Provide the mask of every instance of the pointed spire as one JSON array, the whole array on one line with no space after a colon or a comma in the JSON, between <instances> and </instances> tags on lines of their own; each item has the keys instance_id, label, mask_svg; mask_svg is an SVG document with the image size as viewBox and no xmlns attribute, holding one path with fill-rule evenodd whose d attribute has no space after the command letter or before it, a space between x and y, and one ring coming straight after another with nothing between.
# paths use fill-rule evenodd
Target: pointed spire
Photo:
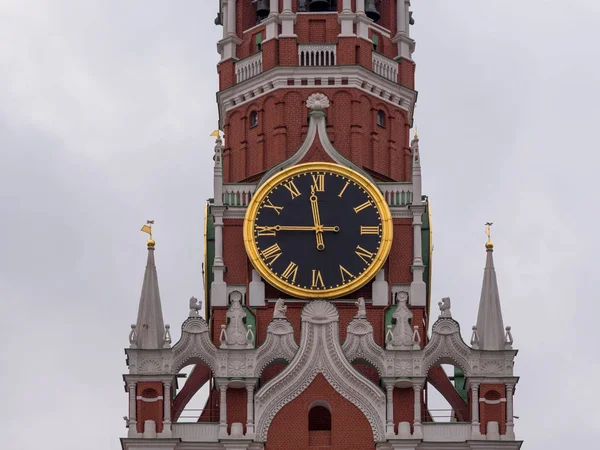
<instances>
[{"instance_id":1,"label":"pointed spire","mask_svg":"<svg viewBox=\"0 0 600 450\"><path fill-rule=\"evenodd\" d=\"M153 240L148 240L148 254L140 301L138 311L138 316L135 329L136 337L136 344L138 349L158 349L163 348L164 343L165 329L163 318L154 256L155 244Z\"/></svg>"},{"instance_id":2,"label":"pointed spire","mask_svg":"<svg viewBox=\"0 0 600 450\"><path fill-rule=\"evenodd\" d=\"M486 249L487 255L483 281L482 290L476 327L478 339L479 349L484 350L505 350L505 332L497 282L493 258L493 245L489 237L489 228L492 224L486 224L486 234L488 234L488 241L486 244Z\"/></svg>"}]
</instances>

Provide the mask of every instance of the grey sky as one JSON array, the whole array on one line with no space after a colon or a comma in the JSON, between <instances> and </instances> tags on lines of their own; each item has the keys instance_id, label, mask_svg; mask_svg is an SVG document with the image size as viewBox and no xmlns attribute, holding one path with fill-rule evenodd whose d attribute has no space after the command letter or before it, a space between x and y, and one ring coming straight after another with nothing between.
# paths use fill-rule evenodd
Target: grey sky
<instances>
[{"instance_id":1,"label":"grey sky","mask_svg":"<svg viewBox=\"0 0 600 450\"><path fill-rule=\"evenodd\" d=\"M212 132L216 123L216 45L221 29L213 25L217 0L141 1L1 0L0 9L0 234L4 244L0 263L0 330L0 379L4 388L0 425L4 449L118 449L127 410L121 375L126 369L123 351L130 325L135 319L145 261L145 236L138 230L146 219L155 219L156 255L165 322L171 324L175 341L187 312L187 298L201 295L202 227L204 200L212 195ZM600 372L596 260L598 208L597 168L600 162L596 147L600 99L598 49L600 22L600 2L592 0L462 0L414 0L418 99L415 121L420 134L425 192L432 200L434 234L433 297L452 296L453 316L461 323L465 339L476 317L485 257L483 223L494 221L495 258L505 323L512 326L518 354L515 372L522 377L515 394L516 433L528 450L582 448L600 434L600 395L594 386Z\"/></svg>"}]
</instances>

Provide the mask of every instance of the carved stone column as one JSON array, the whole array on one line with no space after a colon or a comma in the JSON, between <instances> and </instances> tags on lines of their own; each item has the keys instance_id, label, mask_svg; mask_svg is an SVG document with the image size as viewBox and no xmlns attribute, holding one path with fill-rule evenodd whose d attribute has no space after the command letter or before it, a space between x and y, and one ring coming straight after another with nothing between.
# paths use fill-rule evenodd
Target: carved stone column
<instances>
[{"instance_id":1,"label":"carved stone column","mask_svg":"<svg viewBox=\"0 0 600 450\"><path fill-rule=\"evenodd\" d=\"M219 435L221 437L226 437L228 433L227 432L227 407L226 403L227 393L227 386L226 382L219 386L220 392L220 412Z\"/></svg>"},{"instance_id":2,"label":"carved stone column","mask_svg":"<svg viewBox=\"0 0 600 450\"><path fill-rule=\"evenodd\" d=\"M138 434L137 427L137 411L136 388L136 382L128 382L129 402L129 423L128 436L133 437Z\"/></svg>"},{"instance_id":3,"label":"carved stone column","mask_svg":"<svg viewBox=\"0 0 600 450\"><path fill-rule=\"evenodd\" d=\"M413 437L416 438L422 438L423 436L421 420L421 392L422 388L420 383L413 383L414 397L414 417L413 428L414 426Z\"/></svg>"},{"instance_id":4,"label":"carved stone column","mask_svg":"<svg viewBox=\"0 0 600 450\"><path fill-rule=\"evenodd\" d=\"M247 414L246 435L253 435L254 433L254 382L246 384L247 394Z\"/></svg>"},{"instance_id":5,"label":"carved stone column","mask_svg":"<svg viewBox=\"0 0 600 450\"><path fill-rule=\"evenodd\" d=\"M395 434L394 431L393 408L393 395L394 383L391 381L387 381L385 382L387 401L387 408L386 413L387 417L386 426L386 435L390 436Z\"/></svg>"},{"instance_id":6,"label":"carved stone column","mask_svg":"<svg viewBox=\"0 0 600 450\"><path fill-rule=\"evenodd\" d=\"M514 427L513 417L514 413L513 408L513 396L514 386L511 384L507 384L506 387L506 433L504 437L507 440L515 440Z\"/></svg>"},{"instance_id":7,"label":"carved stone column","mask_svg":"<svg viewBox=\"0 0 600 450\"><path fill-rule=\"evenodd\" d=\"M164 393L163 398L164 412L162 437L171 437L171 382L163 382Z\"/></svg>"},{"instance_id":8,"label":"carved stone column","mask_svg":"<svg viewBox=\"0 0 600 450\"><path fill-rule=\"evenodd\" d=\"M471 383L471 392L472 414L472 439L482 439L480 428L479 415L479 383Z\"/></svg>"}]
</instances>

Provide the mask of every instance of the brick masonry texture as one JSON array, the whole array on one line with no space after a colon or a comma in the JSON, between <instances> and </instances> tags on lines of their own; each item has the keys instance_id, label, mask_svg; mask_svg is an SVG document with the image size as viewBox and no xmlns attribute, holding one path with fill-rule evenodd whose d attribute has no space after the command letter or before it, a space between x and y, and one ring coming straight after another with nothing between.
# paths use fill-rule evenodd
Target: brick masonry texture
<instances>
[{"instance_id":1,"label":"brick masonry texture","mask_svg":"<svg viewBox=\"0 0 600 450\"><path fill-rule=\"evenodd\" d=\"M330 98L331 106L326 110L328 135L337 151L360 167L364 167L384 176L386 181L410 181L412 161L409 144L410 122L405 111L382 101L374 96L352 88L329 88L317 86L313 89L280 89L229 111L225 119L224 182L238 182L261 173L292 156L302 144L308 129L308 109L305 104L308 96L316 92L322 92ZM380 109L385 114L385 127L377 125L377 113ZM258 125L251 128L249 117L255 110L258 114ZM328 79L322 79L324 86Z\"/></svg>"},{"instance_id":2,"label":"brick masonry texture","mask_svg":"<svg viewBox=\"0 0 600 450\"><path fill-rule=\"evenodd\" d=\"M497 404L487 404L483 402L480 402L480 421L481 433L485 434L487 430L487 424L491 421L495 421L499 423L499 428L500 434L505 434L506 430L506 402L501 402ZM479 397L488 399L489 400L498 400L506 397L505 386L501 384L482 384L480 387Z\"/></svg>"},{"instance_id":3,"label":"brick masonry texture","mask_svg":"<svg viewBox=\"0 0 600 450\"><path fill-rule=\"evenodd\" d=\"M145 420L153 420L156 424L156 432L162 432L163 426L163 400L159 400L152 402L146 402L140 399L136 401L137 405L137 430L139 433L143 432ZM163 395L163 386L162 382L156 381L149 381L145 382L137 382L136 397L155 398Z\"/></svg>"},{"instance_id":4,"label":"brick masonry texture","mask_svg":"<svg viewBox=\"0 0 600 450\"><path fill-rule=\"evenodd\" d=\"M308 413L311 405L316 398L326 402L331 406L332 425L330 438L332 443L327 449L336 450L366 450L375 448L374 440L371 427L362 412L355 406L335 391L322 375L317 375L309 387L290 403L284 406L275 416L268 431L266 450L308 450L310 439L308 428ZM323 436L313 436L314 442L320 442Z\"/></svg>"}]
</instances>

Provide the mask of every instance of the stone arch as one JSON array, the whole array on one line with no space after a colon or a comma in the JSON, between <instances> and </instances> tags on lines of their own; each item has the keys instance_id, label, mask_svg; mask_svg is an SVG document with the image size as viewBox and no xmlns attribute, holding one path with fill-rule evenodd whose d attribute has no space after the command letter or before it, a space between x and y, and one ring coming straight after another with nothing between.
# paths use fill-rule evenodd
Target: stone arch
<instances>
[{"instance_id":1,"label":"stone arch","mask_svg":"<svg viewBox=\"0 0 600 450\"><path fill-rule=\"evenodd\" d=\"M385 441L385 395L379 387L374 385L355 370L347 360L343 353L338 340L338 326L339 316L335 307L331 303L324 301L313 301L304 308L302 315L302 336L299 350L290 365L257 393L256 400L256 439L260 442L265 442L270 425L278 412L304 393L317 377L322 377L340 395L360 410L369 423L375 442Z\"/></svg>"}]
</instances>

